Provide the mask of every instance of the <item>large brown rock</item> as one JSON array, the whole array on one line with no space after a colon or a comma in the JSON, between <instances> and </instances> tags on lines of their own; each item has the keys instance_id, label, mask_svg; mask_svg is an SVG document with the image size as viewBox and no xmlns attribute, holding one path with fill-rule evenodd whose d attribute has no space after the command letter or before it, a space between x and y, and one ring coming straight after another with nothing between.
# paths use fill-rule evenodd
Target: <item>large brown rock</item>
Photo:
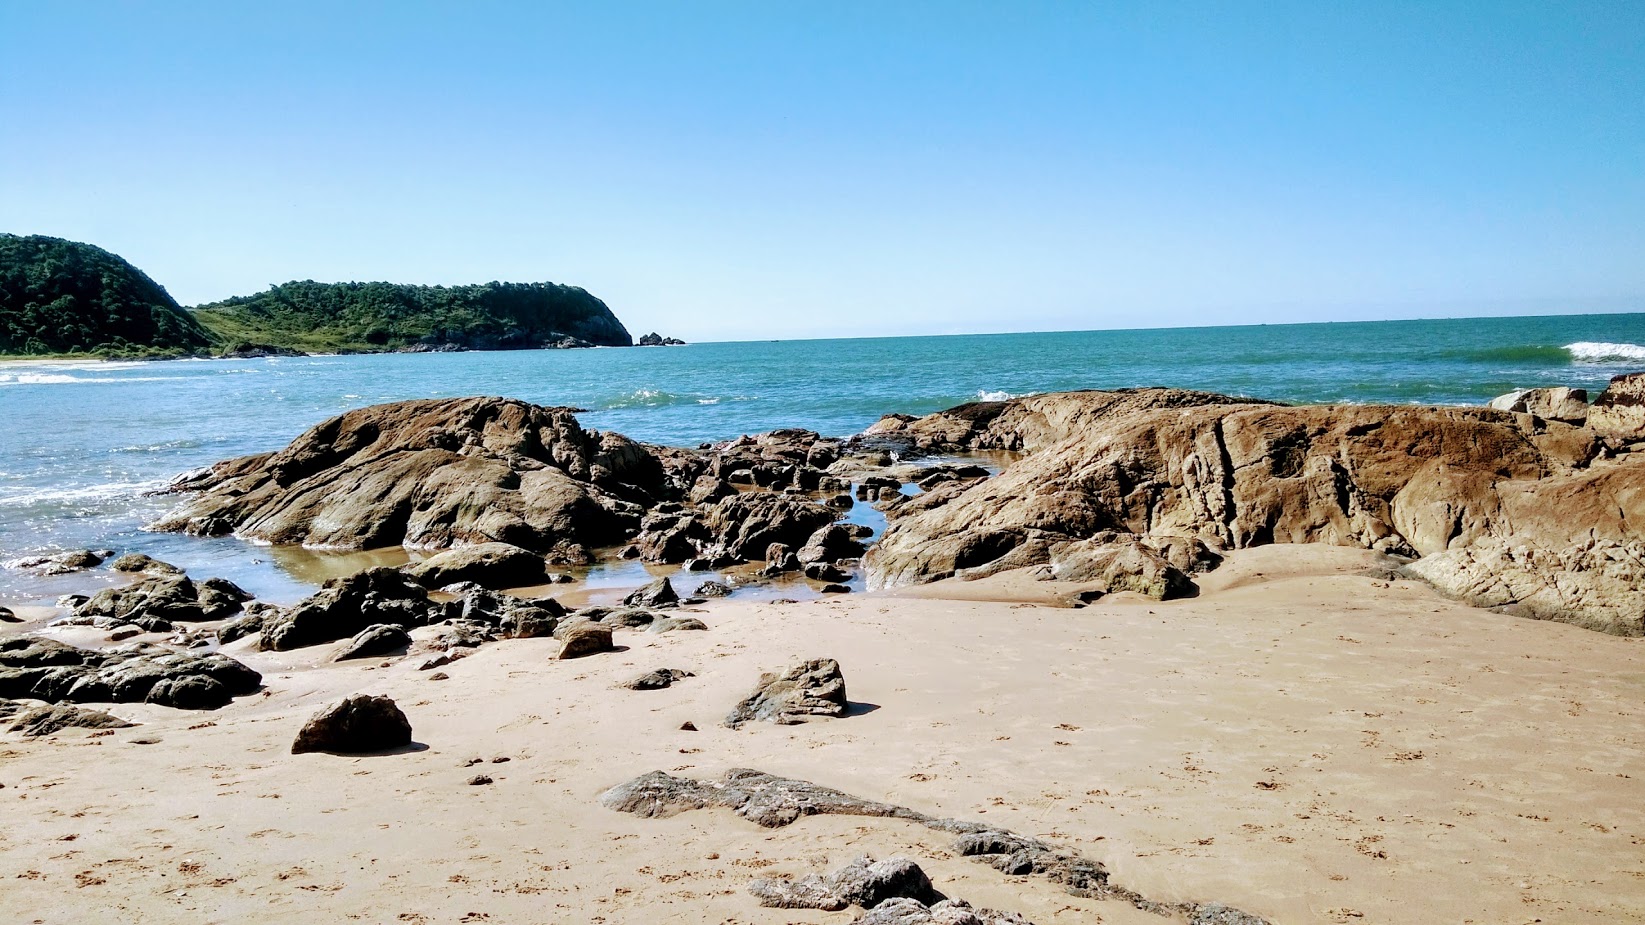
<instances>
[{"instance_id":1,"label":"large brown rock","mask_svg":"<svg viewBox=\"0 0 1645 925\"><path fill-rule=\"evenodd\" d=\"M1587 390L1562 387L1518 390L1498 397L1489 403L1489 407L1499 410L1531 414L1544 419L1573 424L1585 423L1589 413Z\"/></svg>"},{"instance_id":2,"label":"large brown rock","mask_svg":"<svg viewBox=\"0 0 1645 925\"><path fill-rule=\"evenodd\" d=\"M915 420L889 419L876 426L879 440L900 439L937 450L1008 449L1025 453L997 476L974 483L948 482L889 510L890 527L865 559L871 589L990 573L1004 567L1062 565L1062 577L1163 589L1180 582L1134 544L1122 571L1105 573L1096 548L1104 538L1138 538L1166 560L1214 561L1214 551L1277 543L1321 543L1356 546L1417 558L1496 539L1556 554L1524 560L1541 569L1575 544L1596 541L1623 545L1645 540L1645 458L1626 453L1611 461L1601 457L1605 442L1593 430L1526 413L1480 408L1337 406L1288 407L1168 388L1113 392L1061 393L956 409ZM1628 630L1593 594L1559 595L1570 622ZM1068 556L1077 552L1085 565L1071 569ZM1197 542L1208 552L1184 555ZM1545 616L1550 607L1521 609Z\"/></svg>"},{"instance_id":3,"label":"large brown rock","mask_svg":"<svg viewBox=\"0 0 1645 925\"><path fill-rule=\"evenodd\" d=\"M546 563L542 556L509 543L492 542L453 548L436 554L404 568L405 573L426 587L437 588L460 582L472 582L491 588L520 587L542 583L546 578Z\"/></svg>"},{"instance_id":4,"label":"large brown rock","mask_svg":"<svg viewBox=\"0 0 1645 925\"><path fill-rule=\"evenodd\" d=\"M589 548L618 543L636 530L643 508L661 497L680 495L701 467L678 453L645 447L619 435L583 429L570 409L544 407L500 397L405 401L353 410L318 425L278 452L226 461L173 486L194 495L152 528L206 535L233 534L265 542L339 548L368 548L398 545L435 549L500 541L568 561L587 561Z\"/></svg>"},{"instance_id":5,"label":"large brown rock","mask_svg":"<svg viewBox=\"0 0 1645 925\"><path fill-rule=\"evenodd\" d=\"M1588 423L1596 432L1625 440L1645 440L1645 372L1615 376L1607 387L1595 400L1589 412Z\"/></svg>"},{"instance_id":6,"label":"large brown rock","mask_svg":"<svg viewBox=\"0 0 1645 925\"><path fill-rule=\"evenodd\" d=\"M300 730L291 747L291 753L327 752L341 754L357 754L387 751L411 744L411 727L409 721L393 700L385 696L353 695L313 716Z\"/></svg>"}]
</instances>

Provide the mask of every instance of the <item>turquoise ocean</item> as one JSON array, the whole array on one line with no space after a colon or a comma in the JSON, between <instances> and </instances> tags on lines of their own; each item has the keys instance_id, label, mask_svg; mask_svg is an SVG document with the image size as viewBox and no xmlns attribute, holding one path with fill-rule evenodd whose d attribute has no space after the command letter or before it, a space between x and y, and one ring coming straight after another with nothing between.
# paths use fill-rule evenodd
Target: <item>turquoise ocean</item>
<instances>
[{"instance_id":1,"label":"turquoise ocean","mask_svg":"<svg viewBox=\"0 0 1645 925\"><path fill-rule=\"evenodd\" d=\"M140 526L175 502L151 493L179 474L231 456L274 450L326 417L363 405L420 397L495 395L587 409L583 423L651 442L687 446L780 427L804 427L830 435L852 435L890 412L925 413L969 401L1067 389L1170 385L1293 402L1480 404L1511 389L1553 385L1581 386L1596 394L1614 374L1645 369L1645 313L1564 316L927 337L712 343L666 348L403 354L238 360L0 364L0 563L52 549L89 548L142 551L205 575L225 575L276 601L298 598L329 572L321 555L256 547L233 539L202 539L144 533ZM37 602L94 584L87 575L42 580L22 569L0 568L0 604Z\"/></svg>"}]
</instances>

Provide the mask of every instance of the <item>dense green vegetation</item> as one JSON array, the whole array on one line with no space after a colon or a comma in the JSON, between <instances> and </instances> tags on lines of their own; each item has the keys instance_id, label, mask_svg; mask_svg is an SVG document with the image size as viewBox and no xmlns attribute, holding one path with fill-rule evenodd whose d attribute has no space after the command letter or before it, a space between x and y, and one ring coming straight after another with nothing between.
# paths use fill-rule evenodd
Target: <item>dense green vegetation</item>
<instances>
[{"instance_id":1,"label":"dense green vegetation","mask_svg":"<svg viewBox=\"0 0 1645 925\"><path fill-rule=\"evenodd\" d=\"M88 354L125 357L180 356L207 349L214 338L158 284L119 256L94 246L46 236L20 236L0 233L0 354L21 355Z\"/></svg>"},{"instance_id":2,"label":"dense green vegetation","mask_svg":"<svg viewBox=\"0 0 1645 925\"><path fill-rule=\"evenodd\" d=\"M213 354L262 355L287 349L314 352L373 352L403 349L504 349L555 346L630 346L632 337L604 303L580 288L550 283L492 283L451 287L369 283L289 282L256 294L185 310L161 286L120 257L95 246L47 237L0 234L0 355L47 356L81 354L117 357L159 357Z\"/></svg>"},{"instance_id":3,"label":"dense green vegetation","mask_svg":"<svg viewBox=\"0 0 1645 925\"><path fill-rule=\"evenodd\" d=\"M274 286L262 293L195 308L198 319L225 341L242 341L287 346L312 351L354 350L377 351L416 345L452 345L483 350L551 346L569 337L605 346L631 346L631 336L604 303L580 288L548 283L491 283L453 287L404 285L378 282L329 284L305 281Z\"/></svg>"}]
</instances>

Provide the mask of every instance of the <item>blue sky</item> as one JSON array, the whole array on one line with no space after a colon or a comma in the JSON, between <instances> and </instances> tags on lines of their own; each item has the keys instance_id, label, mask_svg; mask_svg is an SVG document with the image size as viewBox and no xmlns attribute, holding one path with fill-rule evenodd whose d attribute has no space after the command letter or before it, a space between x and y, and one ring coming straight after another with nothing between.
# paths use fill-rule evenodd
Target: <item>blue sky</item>
<instances>
[{"instance_id":1,"label":"blue sky","mask_svg":"<svg viewBox=\"0 0 1645 925\"><path fill-rule=\"evenodd\" d=\"M605 299L634 330L715 339L1070 329L1645 308L1645 4L1634 2L1221 3L707 2L609 3L0 3L0 230L86 239L128 257L189 304L250 292L287 279L374 279L434 283L545 279L581 285Z\"/></svg>"}]
</instances>

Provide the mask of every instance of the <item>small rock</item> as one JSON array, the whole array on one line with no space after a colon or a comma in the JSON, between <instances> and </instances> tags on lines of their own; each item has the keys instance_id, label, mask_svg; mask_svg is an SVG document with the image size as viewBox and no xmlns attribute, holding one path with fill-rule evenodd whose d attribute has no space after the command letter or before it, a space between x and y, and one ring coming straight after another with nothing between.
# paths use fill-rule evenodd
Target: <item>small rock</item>
<instances>
[{"instance_id":1,"label":"small rock","mask_svg":"<svg viewBox=\"0 0 1645 925\"><path fill-rule=\"evenodd\" d=\"M472 786L476 786L489 785L493 783L493 778L487 775L476 775L468 779L467 783Z\"/></svg>"},{"instance_id":2,"label":"small rock","mask_svg":"<svg viewBox=\"0 0 1645 925\"><path fill-rule=\"evenodd\" d=\"M763 906L774 908L813 908L835 911L856 905L870 910L889 899L899 897L913 899L925 903L937 903L946 898L935 890L928 877L914 861L905 857L895 857L877 862L864 856L825 876L809 875L798 880L780 879L756 880L749 888Z\"/></svg>"},{"instance_id":3,"label":"small rock","mask_svg":"<svg viewBox=\"0 0 1645 925\"><path fill-rule=\"evenodd\" d=\"M669 687L676 681L689 677L694 677L693 673L680 669L672 669L664 668L651 671L621 683L619 687L631 690L655 690Z\"/></svg>"},{"instance_id":4,"label":"small rock","mask_svg":"<svg viewBox=\"0 0 1645 925\"><path fill-rule=\"evenodd\" d=\"M0 607L0 621L13 623L24 622L21 618L17 617L11 609L4 607Z\"/></svg>"},{"instance_id":5,"label":"small rock","mask_svg":"<svg viewBox=\"0 0 1645 925\"><path fill-rule=\"evenodd\" d=\"M624 604L633 607L655 607L679 602L679 596L666 576L658 579L626 596L623 600Z\"/></svg>"},{"instance_id":6,"label":"small rock","mask_svg":"<svg viewBox=\"0 0 1645 925\"><path fill-rule=\"evenodd\" d=\"M373 657L400 652L409 646L413 640L402 626L390 624L378 624L369 627L356 634L332 660L339 661Z\"/></svg>"},{"instance_id":7,"label":"small rock","mask_svg":"<svg viewBox=\"0 0 1645 925\"><path fill-rule=\"evenodd\" d=\"M120 642L142 634L144 631L139 627L128 624L124 624L115 628L110 634L108 638L110 642Z\"/></svg>"},{"instance_id":8,"label":"small rock","mask_svg":"<svg viewBox=\"0 0 1645 925\"><path fill-rule=\"evenodd\" d=\"M698 731L698 727L696 727L694 723L690 721L686 721L678 728L682 731Z\"/></svg>"},{"instance_id":9,"label":"small rock","mask_svg":"<svg viewBox=\"0 0 1645 925\"><path fill-rule=\"evenodd\" d=\"M122 572L145 572L157 574L182 575L183 570L175 566L153 558L145 554L139 553L128 553L114 560L110 565L111 569Z\"/></svg>"},{"instance_id":10,"label":"small rock","mask_svg":"<svg viewBox=\"0 0 1645 925\"><path fill-rule=\"evenodd\" d=\"M589 622L572 625L564 634L562 638L563 646L557 658L564 660L602 652L607 652L613 649L611 627Z\"/></svg>"},{"instance_id":11,"label":"small rock","mask_svg":"<svg viewBox=\"0 0 1645 925\"><path fill-rule=\"evenodd\" d=\"M134 724L111 714L69 705L54 705L29 710L18 716L10 731L33 737L49 735L70 727L98 729L128 728Z\"/></svg>"},{"instance_id":12,"label":"small rock","mask_svg":"<svg viewBox=\"0 0 1645 925\"><path fill-rule=\"evenodd\" d=\"M823 586L820 590L821 593L830 594L842 594L851 592L850 587L844 584L836 583L831 583Z\"/></svg>"}]
</instances>

